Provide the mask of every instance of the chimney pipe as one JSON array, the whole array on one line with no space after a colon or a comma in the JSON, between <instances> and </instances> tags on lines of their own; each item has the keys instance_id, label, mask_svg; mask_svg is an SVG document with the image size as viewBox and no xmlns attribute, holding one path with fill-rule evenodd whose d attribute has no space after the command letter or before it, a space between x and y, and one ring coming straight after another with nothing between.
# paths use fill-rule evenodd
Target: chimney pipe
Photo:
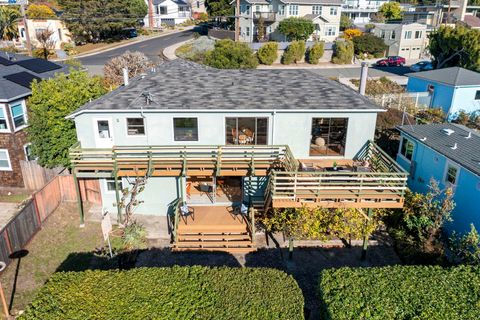
<instances>
[{"instance_id":1,"label":"chimney pipe","mask_svg":"<svg viewBox=\"0 0 480 320\"><path fill-rule=\"evenodd\" d=\"M367 84L368 72L368 65L366 62L362 62L361 67L360 83L359 88L359 92L361 95L365 95L366 88Z\"/></svg>"},{"instance_id":2,"label":"chimney pipe","mask_svg":"<svg viewBox=\"0 0 480 320\"><path fill-rule=\"evenodd\" d=\"M124 86L128 86L129 84L128 68L123 68L122 71L123 71L124 85Z\"/></svg>"}]
</instances>

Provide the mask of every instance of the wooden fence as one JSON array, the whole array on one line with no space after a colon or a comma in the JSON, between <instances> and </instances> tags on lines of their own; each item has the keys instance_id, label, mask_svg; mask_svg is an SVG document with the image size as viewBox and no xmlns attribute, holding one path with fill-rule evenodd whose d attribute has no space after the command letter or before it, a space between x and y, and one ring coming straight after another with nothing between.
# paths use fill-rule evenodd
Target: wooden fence
<instances>
[{"instance_id":1,"label":"wooden fence","mask_svg":"<svg viewBox=\"0 0 480 320\"><path fill-rule=\"evenodd\" d=\"M27 161L21 160L20 163L23 179L24 185L27 190L39 190L44 186L56 176L64 169L61 168L47 169L37 164L36 161Z\"/></svg>"},{"instance_id":2,"label":"wooden fence","mask_svg":"<svg viewBox=\"0 0 480 320\"><path fill-rule=\"evenodd\" d=\"M69 202L77 200L75 187L72 175L59 175L50 180L45 186L38 191L32 194L32 197L27 201L25 205L0 231L0 260L8 264L11 262L9 257L12 253L22 249L40 229L42 225L49 215L54 212L63 201ZM82 196L82 201L86 201L94 203L101 203L99 184L99 180L80 180L80 189Z\"/></svg>"}]
</instances>

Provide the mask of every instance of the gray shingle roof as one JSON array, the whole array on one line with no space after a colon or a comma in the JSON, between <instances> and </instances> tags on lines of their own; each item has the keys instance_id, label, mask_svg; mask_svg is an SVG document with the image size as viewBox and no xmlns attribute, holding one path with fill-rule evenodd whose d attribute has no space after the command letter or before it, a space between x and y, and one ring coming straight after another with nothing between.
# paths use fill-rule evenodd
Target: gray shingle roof
<instances>
[{"instance_id":1,"label":"gray shingle roof","mask_svg":"<svg viewBox=\"0 0 480 320\"><path fill-rule=\"evenodd\" d=\"M414 125L413 126L407 125L399 127L399 130L417 139L419 143L426 145L441 154L476 174L480 176L480 135L473 130L461 125L448 123L440 124ZM455 131L451 135L447 135L443 130L448 129ZM458 148L452 149L456 143ZM471 136L467 139L470 132ZM425 138L424 142L420 140Z\"/></svg>"},{"instance_id":2,"label":"gray shingle roof","mask_svg":"<svg viewBox=\"0 0 480 320\"><path fill-rule=\"evenodd\" d=\"M407 76L412 77L428 80L452 86L467 86L476 85L480 86L480 73L462 68L458 67L451 67L447 68L415 73L408 73Z\"/></svg>"},{"instance_id":3,"label":"gray shingle roof","mask_svg":"<svg viewBox=\"0 0 480 320\"><path fill-rule=\"evenodd\" d=\"M7 66L0 64L0 101L6 102L22 97L27 96L31 94L31 90L14 82L8 80L3 77L10 75L21 72L28 72L35 76L40 78L45 79L52 77L57 73L62 72L68 74L69 66L59 63L55 63L62 67L59 69L41 73L36 73L21 66L16 64L9 65ZM12 62L20 61L24 60L33 59L33 58L17 54L8 53L0 52L0 57L5 59L12 58Z\"/></svg>"},{"instance_id":4,"label":"gray shingle roof","mask_svg":"<svg viewBox=\"0 0 480 320\"><path fill-rule=\"evenodd\" d=\"M132 79L127 87L122 86L106 95L83 106L74 112L71 116L89 110L137 110L141 109L150 110L316 110L354 110L365 111L382 109L371 101L338 82L321 77L310 71L289 69L283 70L261 70L257 69L241 70L222 70L207 67L180 59L176 59L159 66L156 72L142 78ZM147 92L152 95L153 102L147 105L146 100L142 94Z\"/></svg>"}]
</instances>

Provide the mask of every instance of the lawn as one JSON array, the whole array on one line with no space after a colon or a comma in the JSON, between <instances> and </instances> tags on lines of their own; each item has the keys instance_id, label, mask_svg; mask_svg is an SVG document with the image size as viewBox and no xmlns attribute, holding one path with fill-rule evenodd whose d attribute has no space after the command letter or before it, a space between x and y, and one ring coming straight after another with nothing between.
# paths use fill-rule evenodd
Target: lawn
<instances>
[{"instance_id":1,"label":"lawn","mask_svg":"<svg viewBox=\"0 0 480 320\"><path fill-rule=\"evenodd\" d=\"M29 252L27 256L21 259L13 302L11 303L11 295L15 280L15 273L18 260L13 261L1 277L1 281L6 293L7 303L13 304L11 310L15 315L15 310L23 310L32 300L37 292L57 269L67 270L79 268L90 264L91 256L87 255L80 255L73 259L71 253L80 252L92 252L95 248L103 245L103 241L99 223L87 222L85 228L79 228L79 217L75 204L63 204L49 217L41 229L34 237L25 249Z\"/></svg>"},{"instance_id":2,"label":"lawn","mask_svg":"<svg viewBox=\"0 0 480 320\"><path fill-rule=\"evenodd\" d=\"M19 203L30 197L30 194L26 194L21 193L21 194L2 195L0 195L0 202Z\"/></svg>"}]
</instances>

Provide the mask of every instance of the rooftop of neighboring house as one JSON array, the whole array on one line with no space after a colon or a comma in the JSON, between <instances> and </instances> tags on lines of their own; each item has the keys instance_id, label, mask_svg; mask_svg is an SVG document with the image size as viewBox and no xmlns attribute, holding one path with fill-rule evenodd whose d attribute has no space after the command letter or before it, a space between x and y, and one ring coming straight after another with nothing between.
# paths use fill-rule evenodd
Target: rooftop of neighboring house
<instances>
[{"instance_id":1,"label":"rooftop of neighboring house","mask_svg":"<svg viewBox=\"0 0 480 320\"><path fill-rule=\"evenodd\" d=\"M289 69L283 70L263 70L257 69L237 70L215 69L181 59L177 59L160 65L155 72L132 80L127 86L122 86L106 95L83 106L74 112L70 118L86 111L103 111L160 110L164 111L177 110L185 111L192 110L200 111L217 110L246 110L253 111L257 110L271 112L275 110L314 110L368 112L379 112L381 108L349 88L335 81L324 78L308 70Z\"/></svg>"},{"instance_id":2,"label":"rooftop of neighboring house","mask_svg":"<svg viewBox=\"0 0 480 320\"><path fill-rule=\"evenodd\" d=\"M408 73L407 76L431 81L444 84L450 86L480 86L480 73L459 67L452 67L446 68L433 70L414 73Z\"/></svg>"},{"instance_id":3,"label":"rooftop of neighboring house","mask_svg":"<svg viewBox=\"0 0 480 320\"><path fill-rule=\"evenodd\" d=\"M474 173L480 176L480 136L477 132L462 125L447 123L440 123L440 124L406 125L399 127L400 131L405 133L414 138L421 143L427 146Z\"/></svg>"},{"instance_id":4,"label":"rooftop of neighboring house","mask_svg":"<svg viewBox=\"0 0 480 320\"><path fill-rule=\"evenodd\" d=\"M39 80L52 77L59 72L68 72L69 66L23 55L15 54L4 52L0 52L0 102L7 102L27 96L31 94L31 82L35 79Z\"/></svg>"},{"instance_id":5,"label":"rooftop of neighboring house","mask_svg":"<svg viewBox=\"0 0 480 320\"><path fill-rule=\"evenodd\" d=\"M385 30L396 30L400 28L417 29L425 29L428 27L424 24L416 23L375 23L375 27L376 29Z\"/></svg>"},{"instance_id":6,"label":"rooftop of neighboring house","mask_svg":"<svg viewBox=\"0 0 480 320\"><path fill-rule=\"evenodd\" d=\"M477 17L472 15L465 15L463 22L469 27L475 29L480 28L480 18Z\"/></svg>"}]
</instances>

